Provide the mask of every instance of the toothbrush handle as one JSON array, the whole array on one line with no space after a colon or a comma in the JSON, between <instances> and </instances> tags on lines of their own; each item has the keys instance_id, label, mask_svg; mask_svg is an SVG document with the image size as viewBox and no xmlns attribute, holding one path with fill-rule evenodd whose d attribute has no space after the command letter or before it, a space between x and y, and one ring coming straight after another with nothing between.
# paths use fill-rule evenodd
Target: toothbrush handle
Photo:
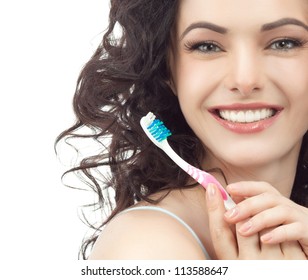
<instances>
[{"instance_id":1,"label":"toothbrush handle","mask_svg":"<svg viewBox=\"0 0 308 280\"><path fill-rule=\"evenodd\" d=\"M215 184L219 189L222 195L224 202L225 208L228 210L232 208L236 205L229 195L228 194L215 177L210 174L195 167L189 164L187 164L187 168L185 171L206 189L208 184L211 183Z\"/></svg>"},{"instance_id":2,"label":"toothbrush handle","mask_svg":"<svg viewBox=\"0 0 308 280\"><path fill-rule=\"evenodd\" d=\"M228 210L232 208L236 205L234 202L225 190L221 185L215 178L214 176L191 165L185 161L179 156L177 155L173 149L169 145L167 140L165 140L160 143L161 147L168 156L181 168L186 172L206 189L207 185L211 183L215 184L219 189L221 193L224 200L224 204L227 211Z\"/></svg>"}]
</instances>

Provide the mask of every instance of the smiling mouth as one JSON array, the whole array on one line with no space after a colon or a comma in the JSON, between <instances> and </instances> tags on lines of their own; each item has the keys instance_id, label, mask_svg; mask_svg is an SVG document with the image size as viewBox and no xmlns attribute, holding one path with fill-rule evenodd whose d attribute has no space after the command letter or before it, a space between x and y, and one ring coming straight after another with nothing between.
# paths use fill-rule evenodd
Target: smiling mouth
<instances>
[{"instance_id":1,"label":"smiling mouth","mask_svg":"<svg viewBox=\"0 0 308 280\"><path fill-rule=\"evenodd\" d=\"M268 128L274 124L279 118L280 114L284 108L279 106L265 104L255 103L249 104L238 104L224 105L210 108L209 111L216 121L226 129L232 132L242 134L246 134L257 133L262 131Z\"/></svg>"},{"instance_id":2,"label":"smiling mouth","mask_svg":"<svg viewBox=\"0 0 308 280\"><path fill-rule=\"evenodd\" d=\"M272 117L276 115L278 111L278 110L270 108L264 108L262 109L238 110L221 110L215 109L215 114L222 119L228 121L235 123L249 123L258 122Z\"/></svg>"}]
</instances>

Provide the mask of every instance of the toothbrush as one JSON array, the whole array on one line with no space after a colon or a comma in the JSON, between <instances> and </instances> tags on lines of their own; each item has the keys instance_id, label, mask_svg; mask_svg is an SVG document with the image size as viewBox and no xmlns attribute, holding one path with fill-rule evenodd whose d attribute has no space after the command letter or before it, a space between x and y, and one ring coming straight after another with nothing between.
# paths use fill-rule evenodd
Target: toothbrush
<instances>
[{"instance_id":1,"label":"toothbrush","mask_svg":"<svg viewBox=\"0 0 308 280\"><path fill-rule=\"evenodd\" d=\"M222 195L224 201L224 205L227 211L236 205L229 195L221 185L215 178L214 176L191 165L185 161L172 149L167 140L167 139L171 134L170 130L166 128L162 121L156 118L156 116L150 111L146 116L142 117L140 121L141 126L148 137L154 144L165 152L176 164L193 178L199 183L206 189L207 185L211 183L215 184L219 189Z\"/></svg>"}]
</instances>

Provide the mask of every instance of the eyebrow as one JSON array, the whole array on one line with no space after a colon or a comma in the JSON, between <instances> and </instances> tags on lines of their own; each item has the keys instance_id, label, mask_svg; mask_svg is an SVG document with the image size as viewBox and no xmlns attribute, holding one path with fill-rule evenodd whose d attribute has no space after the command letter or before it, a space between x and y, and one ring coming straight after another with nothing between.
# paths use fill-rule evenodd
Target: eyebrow
<instances>
[{"instance_id":1,"label":"eyebrow","mask_svg":"<svg viewBox=\"0 0 308 280\"><path fill-rule=\"evenodd\" d=\"M261 31L269 31L274 29L277 28L287 25L295 25L300 26L307 30L308 32L308 25L307 25L301 21L297 19L293 18L283 18L281 19L271 23L265 24L261 27Z\"/></svg>"},{"instance_id":2,"label":"eyebrow","mask_svg":"<svg viewBox=\"0 0 308 280\"><path fill-rule=\"evenodd\" d=\"M186 34L190 32L191 30L201 28L208 29L214 31L218 33L225 34L228 32L228 29L217 25L209 22L203 21L199 22L197 22L192 24L187 27L181 35L180 38L180 40L182 40Z\"/></svg>"},{"instance_id":3,"label":"eyebrow","mask_svg":"<svg viewBox=\"0 0 308 280\"><path fill-rule=\"evenodd\" d=\"M208 29L221 34L225 34L228 33L228 29L224 27L208 22L204 21L200 21L192 24L188 26L180 36L180 40L182 40L191 30L201 28ZM287 25L296 25L302 27L306 30L308 31L308 25L297 19L293 18L283 18L281 19L271 23L269 23L262 25L261 30L262 32L267 31L268 31Z\"/></svg>"}]
</instances>

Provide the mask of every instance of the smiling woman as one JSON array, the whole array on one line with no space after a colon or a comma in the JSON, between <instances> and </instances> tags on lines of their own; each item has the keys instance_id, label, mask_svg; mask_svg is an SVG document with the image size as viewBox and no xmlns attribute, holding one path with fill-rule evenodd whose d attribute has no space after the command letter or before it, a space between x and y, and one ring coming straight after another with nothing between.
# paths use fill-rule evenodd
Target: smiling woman
<instances>
[{"instance_id":1,"label":"smiling woman","mask_svg":"<svg viewBox=\"0 0 308 280\"><path fill-rule=\"evenodd\" d=\"M307 144L308 116L308 24L306 0L213 0L147 1L146 7L143 0L111 0L109 27L100 46L80 74L74 101L77 123L59 136L59 138L91 138L104 145L95 155L84 159L70 171L84 174L84 179L98 194L98 209L103 209L114 197L115 205L108 218L98 224L96 233L83 245L83 258L95 259L307 259L308 253L308 148ZM171 160L147 138L139 124L140 119L152 110L173 133L168 139L173 149L187 162L211 173L230 194L238 205L225 212L222 198L215 185L209 184L206 190L173 164ZM109 166L109 176L99 176L101 166ZM105 189L114 189L115 195L111 199L105 193ZM83 134L78 130L85 126L91 128L91 133ZM113 34L119 26L121 30L120 39ZM90 254L86 251L94 244ZM106 138L111 144L106 146Z\"/></svg>"},{"instance_id":2,"label":"smiling woman","mask_svg":"<svg viewBox=\"0 0 308 280\"><path fill-rule=\"evenodd\" d=\"M294 174L296 166L295 161L299 152L302 137L307 130L307 123L298 121L298 114L302 114L301 119L308 119L306 90L308 83L305 74L307 70L307 34L306 15L301 8L296 10L293 6L306 4L301 0L296 4L289 1L279 9L281 16L273 9L277 1L265 2L244 2L254 7L254 11L237 18L236 5L227 9L228 5L219 1L197 1L196 5L192 5L190 1L182 1L177 32L178 42L171 63L173 85L177 94L181 108L188 124L207 147L208 153L204 168L220 167L231 183L242 179L238 177L230 178L226 165L239 166L240 172L231 171L239 175L247 172L250 164L254 170L256 166L266 167L268 177L261 177L266 181L274 183L273 178L281 169L283 162L288 169L292 161ZM289 139L289 142L277 147L278 139ZM266 13L262 11L262 17L256 16L266 7ZM285 79L287 75L297 86ZM290 177L286 184L290 184L294 180ZM279 170L274 163L274 159L279 163ZM240 1L239 5L246 5Z\"/></svg>"}]
</instances>

